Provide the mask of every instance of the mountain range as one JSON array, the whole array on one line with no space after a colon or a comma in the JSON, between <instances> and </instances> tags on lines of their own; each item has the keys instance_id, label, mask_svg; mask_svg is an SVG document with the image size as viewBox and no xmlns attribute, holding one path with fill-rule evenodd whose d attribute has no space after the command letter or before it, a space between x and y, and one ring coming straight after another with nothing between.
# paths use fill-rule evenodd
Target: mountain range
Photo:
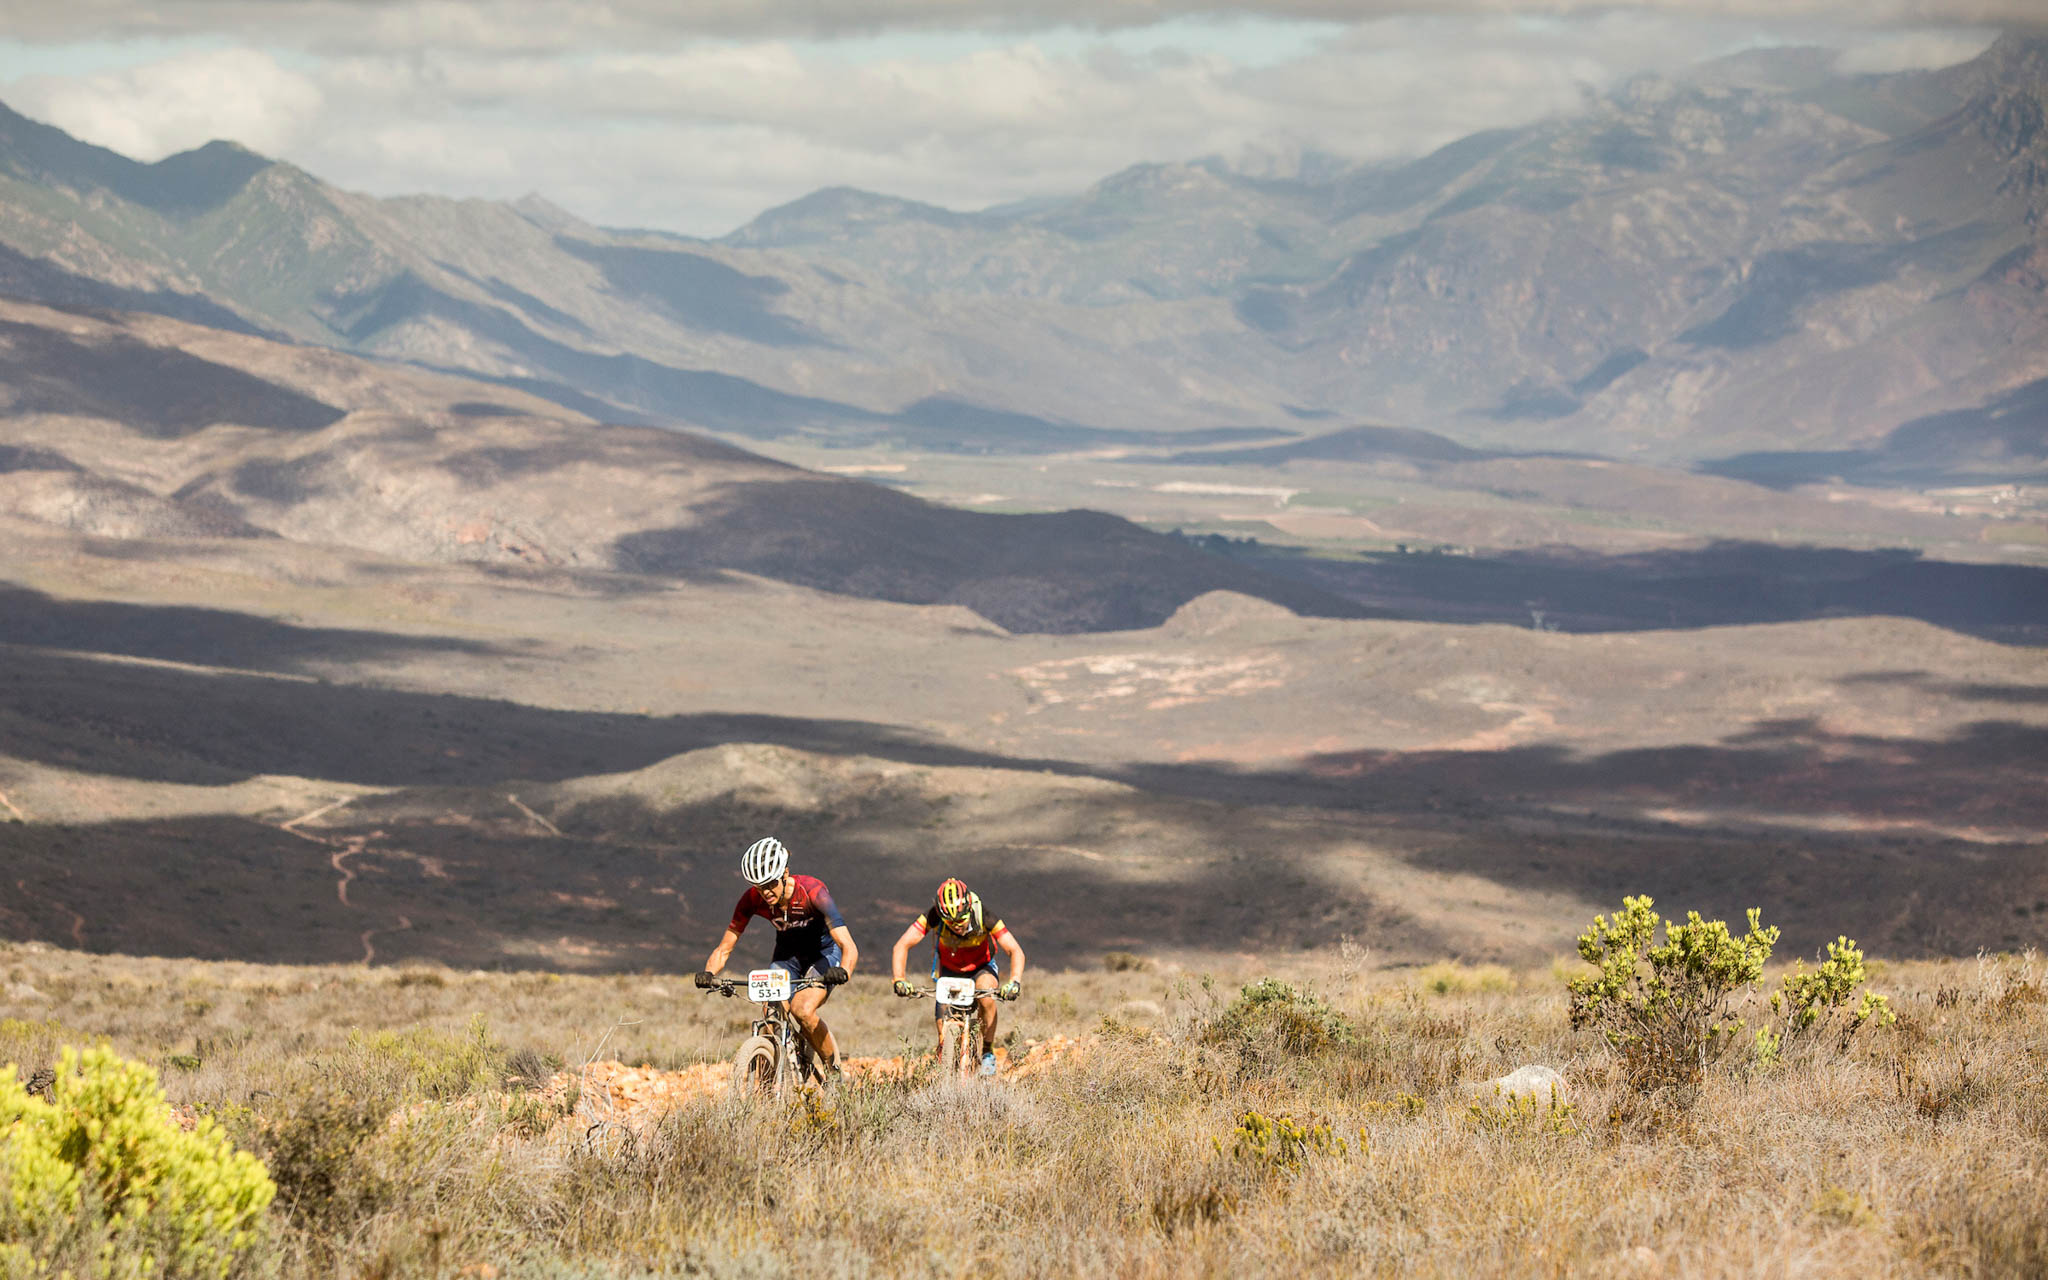
<instances>
[{"instance_id":1,"label":"mountain range","mask_svg":"<svg viewBox=\"0 0 2048 1280\"><path fill-rule=\"evenodd\" d=\"M1764 50L1629 83L1570 117L1475 135L1408 163L1356 165L1314 158L1282 177L1212 161L1137 166L1073 197L969 214L847 189L820 190L716 240L595 227L533 195L515 202L358 196L226 141L142 165L0 108L0 293L35 302L128 309L487 379L602 421L696 427L731 436L1001 453L1249 443L1374 422L1432 431L1478 448L1575 451L1781 477L1811 467L1922 474L1930 456L1981 475L2042 465L2048 376L2048 39L2008 34L1973 61L1933 72L1839 75L1821 50Z\"/></svg>"}]
</instances>

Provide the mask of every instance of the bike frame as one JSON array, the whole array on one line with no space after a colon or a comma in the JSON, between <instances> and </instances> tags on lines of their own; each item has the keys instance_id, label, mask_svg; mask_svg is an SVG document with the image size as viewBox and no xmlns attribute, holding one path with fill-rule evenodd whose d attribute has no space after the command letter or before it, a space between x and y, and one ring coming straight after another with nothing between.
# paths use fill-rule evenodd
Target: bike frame
<instances>
[{"instance_id":1,"label":"bike frame","mask_svg":"<svg viewBox=\"0 0 2048 1280\"><path fill-rule=\"evenodd\" d=\"M1010 1000L1015 998L1003 996L999 988L977 991L973 1004L961 1005L946 1004L941 1021L956 1025L959 1029L953 1037L952 1062L945 1061L948 1053L945 1034L942 1029L939 1073L941 1080L949 1075L964 1079L975 1078L981 1052L990 1051L990 1046L979 1045L980 1053L969 1048L979 1043L980 1027L977 1003L982 999ZM914 989L904 998L921 999L937 999L936 987Z\"/></svg>"},{"instance_id":2,"label":"bike frame","mask_svg":"<svg viewBox=\"0 0 2048 1280\"><path fill-rule=\"evenodd\" d=\"M793 1082L799 1084L808 1076L823 1079L813 1060L813 1050L786 1001L760 1003L760 1014L752 1021L752 1037L742 1047L742 1051L756 1039L766 1041L773 1053L772 1075L766 1091L772 1096L780 1096ZM745 989L746 983L730 979L721 979L705 990L731 998L736 991ZM790 992L829 986L822 978L805 977L791 981ZM741 1077L736 1063L736 1084Z\"/></svg>"}]
</instances>

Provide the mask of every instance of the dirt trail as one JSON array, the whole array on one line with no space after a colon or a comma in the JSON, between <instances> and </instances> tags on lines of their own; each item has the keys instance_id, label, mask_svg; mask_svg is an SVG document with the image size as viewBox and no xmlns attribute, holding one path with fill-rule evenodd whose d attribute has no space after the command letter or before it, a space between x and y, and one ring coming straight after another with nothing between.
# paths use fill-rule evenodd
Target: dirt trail
<instances>
[{"instance_id":1,"label":"dirt trail","mask_svg":"<svg viewBox=\"0 0 2048 1280\"><path fill-rule=\"evenodd\" d=\"M347 859L366 851L372 841L387 838L387 833L381 830L335 838L312 834L298 829L300 825L351 803L355 797L344 797L287 821L275 824L278 828L302 839L331 849L329 864L338 876L335 888L338 904L353 911L355 905L349 900L349 885L357 876L355 869L347 865ZM378 934L402 932L413 928L410 917L400 914L394 926L366 929L360 932L359 939L363 952L360 962L367 966L375 962L376 950L373 940ZM438 859L395 849L396 856L410 857L419 862L427 874L446 879L446 874Z\"/></svg>"},{"instance_id":2,"label":"dirt trail","mask_svg":"<svg viewBox=\"0 0 2048 1280\"><path fill-rule=\"evenodd\" d=\"M337 872L339 877L336 887L338 902L345 907L350 906L348 895L348 886L357 873L344 865L344 860L353 854L361 852L363 845L359 840L350 846L336 850L330 857L330 865Z\"/></svg>"},{"instance_id":3,"label":"dirt trail","mask_svg":"<svg viewBox=\"0 0 2048 1280\"><path fill-rule=\"evenodd\" d=\"M647 1134L672 1110L722 1097L731 1090L732 1065L723 1061L699 1064L676 1070L631 1066L610 1059L589 1063L577 1073L559 1073L548 1083L547 1092L560 1092L574 1082L580 1091L573 1120L584 1130L603 1124L618 1125L636 1134ZM999 1081L1021 1081L1045 1073L1065 1060L1088 1051L1093 1039L1058 1036L1025 1041L1016 1059L1005 1049L998 1049ZM915 1061L900 1057L856 1057L845 1060L849 1080L901 1078Z\"/></svg>"},{"instance_id":4,"label":"dirt trail","mask_svg":"<svg viewBox=\"0 0 2048 1280\"><path fill-rule=\"evenodd\" d=\"M69 933L75 947L81 950L86 949L84 934L86 917L46 894L38 893L30 889L27 880L23 878L17 880L17 889L24 898L39 898L53 907L73 917Z\"/></svg>"},{"instance_id":5,"label":"dirt trail","mask_svg":"<svg viewBox=\"0 0 2048 1280\"><path fill-rule=\"evenodd\" d=\"M559 837L563 834L555 824L519 800L516 794L507 794L506 799L525 816L553 835Z\"/></svg>"},{"instance_id":6,"label":"dirt trail","mask_svg":"<svg viewBox=\"0 0 2048 1280\"><path fill-rule=\"evenodd\" d=\"M396 925L388 928L363 930L360 936L363 952L361 963L367 966L373 963L375 958L375 950L372 939L376 934L401 932L412 928L412 923L408 916L400 915Z\"/></svg>"}]
</instances>

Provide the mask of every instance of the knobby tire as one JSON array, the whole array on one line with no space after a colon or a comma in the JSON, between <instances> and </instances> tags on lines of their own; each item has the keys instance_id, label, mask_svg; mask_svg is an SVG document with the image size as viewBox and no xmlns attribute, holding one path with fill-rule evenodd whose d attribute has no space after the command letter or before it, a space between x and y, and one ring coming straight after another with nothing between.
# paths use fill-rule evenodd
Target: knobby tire
<instances>
[{"instance_id":1,"label":"knobby tire","mask_svg":"<svg viewBox=\"0 0 2048 1280\"><path fill-rule=\"evenodd\" d=\"M965 1079L967 1074L967 1064L965 1056L968 1038L966 1026L959 1020L949 1017L944 1019L941 1030L940 1074L942 1079Z\"/></svg>"},{"instance_id":2,"label":"knobby tire","mask_svg":"<svg viewBox=\"0 0 2048 1280\"><path fill-rule=\"evenodd\" d=\"M744 1042L734 1057L732 1088L736 1095L762 1097L773 1096L777 1088L778 1051L775 1043L766 1037L756 1036Z\"/></svg>"}]
</instances>

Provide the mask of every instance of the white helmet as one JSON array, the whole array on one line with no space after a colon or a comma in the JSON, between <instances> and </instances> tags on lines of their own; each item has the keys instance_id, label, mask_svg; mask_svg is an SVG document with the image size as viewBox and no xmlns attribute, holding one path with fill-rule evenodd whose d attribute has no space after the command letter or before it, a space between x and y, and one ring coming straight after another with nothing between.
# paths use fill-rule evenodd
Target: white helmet
<instances>
[{"instance_id":1,"label":"white helmet","mask_svg":"<svg viewBox=\"0 0 2048 1280\"><path fill-rule=\"evenodd\" d=\"M779 881L788 866L788 852L784 845L773 837L764 837L748 847L742 855L740 871L745 880L758 887Z\"/></svg>"}]
</instances>

